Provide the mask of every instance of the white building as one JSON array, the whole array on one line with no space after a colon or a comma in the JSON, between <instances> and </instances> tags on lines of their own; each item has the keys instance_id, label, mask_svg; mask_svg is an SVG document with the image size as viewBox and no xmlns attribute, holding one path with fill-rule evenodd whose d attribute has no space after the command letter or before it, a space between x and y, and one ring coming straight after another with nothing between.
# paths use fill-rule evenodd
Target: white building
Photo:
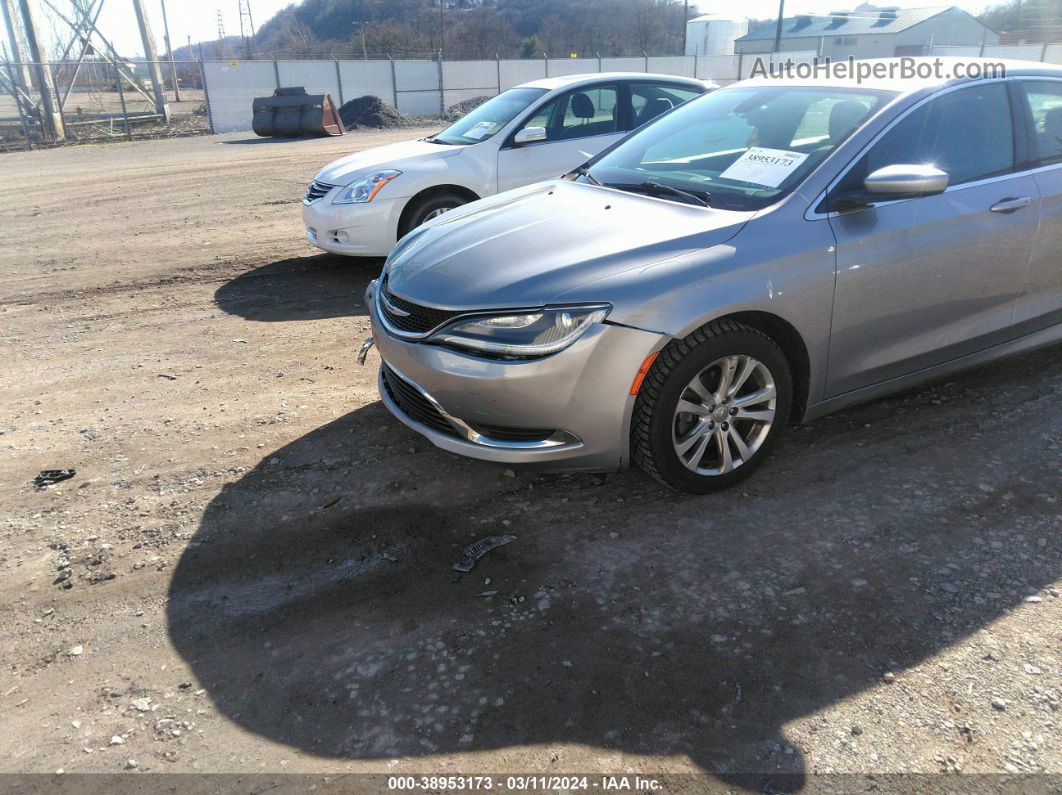
<instances>
[{"instance_id":1,"label":"white building","mask_svg":"<svg viewBox=\"0 0 1062 795\"><path fill-rule=\"evenodd\" d=\"M999 34L965 11L955 6L902 9L895 7L878 7L865 3L850 11L835 11L828 15L801 15L783 18L781 50L811 52L836 60L852 57L857 59L924 55L929 54L934 46L958 46L979 47L998 44ZM774 44L776 25L773 21L742 35L735 43L735 52L743 54L759 54L772 52Z\"/></svg>"},{"instance_id":2,"label":"white building","mask_svg":"<svg viewBox=\"0 0 1062 795\"><path fill-rule=\"evenodd\" d=\"M749 19L735 19L717 15L702 15L688 21L686 27L686 40L685 55L703 56L708 55L735 55L735 41L749 32Z\"/></svg>"}]
</instances>

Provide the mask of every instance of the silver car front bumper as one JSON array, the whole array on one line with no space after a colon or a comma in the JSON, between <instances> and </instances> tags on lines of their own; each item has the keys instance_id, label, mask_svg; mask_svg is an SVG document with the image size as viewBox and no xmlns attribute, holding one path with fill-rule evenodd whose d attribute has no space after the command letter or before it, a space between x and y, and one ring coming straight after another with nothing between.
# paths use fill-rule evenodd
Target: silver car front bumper
<instances>
[{"instance_id":1,"label":"silver car front bumper","mask_svg":"<svg viewBox=\"0 0 1062 795\"><path fill-rule=\"evenodd\" d=\"M379 377L380 397L392 414L440 448L469 457L506 464L528 464L540 469L567 471L614 471L627 466L629 451L629 423L635 397L630 395L631 384L646 357L667 343L667 336L621 326L597 324L566 350L542 359L511 361L483 359L435 345L405 341L389 335L378 318L375 301L368 300L374 337L383 363Z\"/></svg>"}]
</instances>

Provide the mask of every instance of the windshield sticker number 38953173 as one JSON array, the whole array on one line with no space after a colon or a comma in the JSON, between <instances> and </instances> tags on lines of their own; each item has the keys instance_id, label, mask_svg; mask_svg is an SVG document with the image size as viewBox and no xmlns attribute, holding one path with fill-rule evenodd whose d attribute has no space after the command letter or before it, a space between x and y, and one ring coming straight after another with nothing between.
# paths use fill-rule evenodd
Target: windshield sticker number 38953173
<instances>
[{"instance_id":1,"label":"windshield sticker number 38953173","mask_svg":"<svg viewBox=\"0 0 1062 795\"><path fill-rule=\"evenodd\" d=\"M777 187L805 161L808 155L803 153L759 147L751 147L720 174L720 178L740 181L771 188Z\"/></svg>"}]
</instances>

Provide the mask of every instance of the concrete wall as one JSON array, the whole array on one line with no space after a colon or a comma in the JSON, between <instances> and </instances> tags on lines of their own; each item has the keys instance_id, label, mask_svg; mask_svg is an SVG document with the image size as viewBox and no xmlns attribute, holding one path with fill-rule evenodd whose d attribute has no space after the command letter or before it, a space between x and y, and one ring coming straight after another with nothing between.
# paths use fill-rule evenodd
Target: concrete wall
<instances>
[{"instance_id":1,"label":"concrete wall","mask_svg":"<svg viewBox=\"0 0 1062 795\"><path fill-rule=\"evenodd\" d=\"M494 95L516 85L544 78L603 71L652 72L693 77L725 83L738 79L738 59L733 56L711 57L667 56L662 57L525 59L519 60L443 61L442 67L434 60L348 60L214 61L205 63L210 114L215 133L251 129L251 104L254 97L271 95L277 86L304 86L309 93L329 93L337 105L366 94L377 95L409 116L433 116L456 103L473 97Z\"/></svg>"},{"instance_id":2,"label":"concrete wall","mask_svg":"<svg viewBox=\"0 0 1062 795\"><path fill-rule=\"evenodd\" d=\"M983 57L995 59L1010 59L1032 61L1041 61L1044 51L1044 44L1032 44L1030 45L986 45L983 49ZM931 54L935 56L968 57L976 57L982 55L982 48L978 46L935 46ZM1050 63L1051 46L1059 47L1056 51L1058 56L1062 57L1062 45L1052 45L1048 45L1048 56L1046 60Z\"/></svg>"},{"instance_id":3,"label":"concrete wall","mask_svg":"<svg viewBox=\"0 0 1062 795\"><path fill-rule=\"evenodd\" d=\"M251 129L251 103L254 97L271 95L277 86L305 86L309 93L330 93L337 105L368 93L378 96L410 116L437 116L442 109L469 98L494 95L513 86L550 76L604 72L651 72L694 77L725 85L750 76L757 58L770 56L744 53L736 55L555 59L444 61L440 70L437 60L401 60L213 61L204 63L212 128L216 133ZM824 54L835 59L847 57L891 57L899 41L919 41L925 32L909 37L904 34L860 36L856 53L845 47L828 45ZM984 48L984 57L1041 60L1062 64L1062 44L1006 46L989 43ZM773 61L812 62L821 46L817 36L783 40L784 52ZM981 50L980 43L948 44L941 39L958 37L936 33L941 29L935 24L927 28L933 35L935 55L976 56ZM962 14L952 20L943 20L939 25L964 27L967 39L974 29L965 24L970 15ZM769 51L771 42L745 42L745 46L762 43Z\"/></svg>"},{"instance_id":4,"label":"concrete wall","mask_svg":"<svg viewBox=\"0 0 1062 795\"><path fill-rule=\"evenodd\" d=\"M213 132L217 133L251 129L251 102L254 97L271 95L277 86L274 65L272 61L258 62L204 62L209 114Z\"/></svg>"}]
</instances>

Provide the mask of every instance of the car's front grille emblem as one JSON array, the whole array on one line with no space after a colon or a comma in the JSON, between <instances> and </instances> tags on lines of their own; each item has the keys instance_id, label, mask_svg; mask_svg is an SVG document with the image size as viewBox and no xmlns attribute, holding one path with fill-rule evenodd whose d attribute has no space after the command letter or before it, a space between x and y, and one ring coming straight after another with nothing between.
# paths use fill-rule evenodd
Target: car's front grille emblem
<instances>
[{"instance_id":1,"label":"car's front grille emblem","mask_svg":"<svg viewBox=\"0 0 1062 795\"><path fill-rule=\"evenodd\" d=\"M377 300L381 318L385 323L389 331L405 337L423 337L462 313L432 308L411 302L390 292L388 275L384 274L377 289Z\"/></svg>"},{"instance_id":2,"label":"car's front grille emblem","mask_svg":"<svg viewBox=\"0 0 1062 795\"><path fill-rule=\"evenodd\" d=\"M386 291L381 293L381 300L386 310L391 314L401 317L409 317L411 313L395 306L392 303L388 298Z\"/></svg>"}]
</instances>

